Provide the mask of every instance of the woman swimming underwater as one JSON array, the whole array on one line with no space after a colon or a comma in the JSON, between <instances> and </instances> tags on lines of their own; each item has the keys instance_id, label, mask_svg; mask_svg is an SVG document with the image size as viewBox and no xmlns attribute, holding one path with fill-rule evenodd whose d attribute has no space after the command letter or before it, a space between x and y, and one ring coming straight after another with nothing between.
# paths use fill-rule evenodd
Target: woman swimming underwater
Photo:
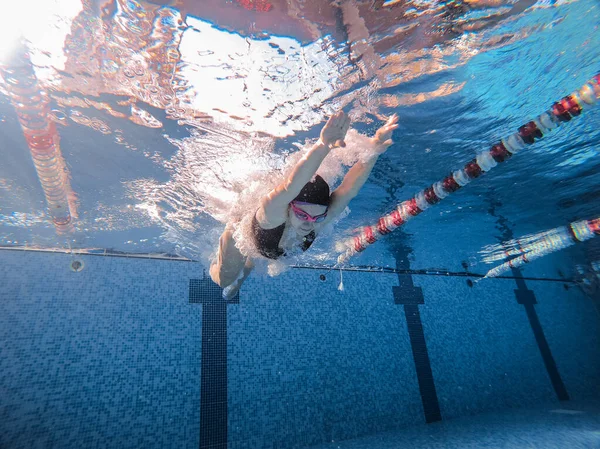
<instances>
[{"instance_id":1,"label":"woman swimming underwater","mask_svg":"<svg viewBox=\"0 0 600 449\"><path fill-rule=\"evenodd\" d=\"M332 148L336 146L346 147L344 140L350 124L349 117L341 110L330 118L320 133L320 138L316 143L298 162L287 179L259 200L258 209L253 211L252 233L257 252L265 258L276 259L297 248L306 251L324 227L339 216L364 185L378 158L392 143L391 136L397 125L398 118L393 114L369 141L368 158L355 163L347 173L339 187L330 194L330 187L323 178L316 174L321 164ZM235 244L232 224L228 223L220 239L217 256L210 268L211 279L224 289L223 294L224 298L233 298L254 267L253 259L242 254Z\"/></svg>"}]
</instances>

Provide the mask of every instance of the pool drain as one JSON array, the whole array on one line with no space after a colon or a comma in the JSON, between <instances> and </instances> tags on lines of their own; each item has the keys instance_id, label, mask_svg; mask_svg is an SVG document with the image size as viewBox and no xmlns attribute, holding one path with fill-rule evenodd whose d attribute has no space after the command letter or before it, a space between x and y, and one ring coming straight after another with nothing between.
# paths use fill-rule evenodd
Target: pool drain
<instances>
[{"instance_id":1,"label":"pool drain","mask_svg":"<svg viewBox=\"0 0 600 449\"><path fill-rule=\"evenodd\" d=\"M75 272L83 271L84 265L83 261L79 260L73 260L70 265L70 269Z\"/></svg>"}]
</instances>

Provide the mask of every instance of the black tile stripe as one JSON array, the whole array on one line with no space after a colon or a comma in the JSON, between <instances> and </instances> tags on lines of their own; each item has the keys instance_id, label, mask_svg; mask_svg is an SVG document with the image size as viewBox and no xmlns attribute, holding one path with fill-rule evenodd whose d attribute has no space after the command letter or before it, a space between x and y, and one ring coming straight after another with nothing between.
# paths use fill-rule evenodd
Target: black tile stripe
<instances>
[{"instance_id":1,"label":"black tile stripe","mask_svg":"<svg viewBox=\"0 0 600 449\"><path fill-rule=\"evenodd\" d=\"M427 349L419 310L417 305L405 305L404 307L415 366L416 370L426 423L430 423L442 420L439 404Z\"/></svg>"},{"instance_id":2,"label":"black tile stripe","mask_svg":"<svg viewBox=\"0 0 600 449\"><path fill-rule=\"evenodd\" d=\"M399 286L392 288L395 304L403 305L404 309L411 346L423 408L426 424L442 420L441 413L430 362L419 309L419 305L424 303L424 297L421 288L414 286L411 274L399 274L411 269L408 259L410 248L404 246L400 240L395 240L392 244L393 253L396 260L396 267L398 272Z\"/></svg>"},{"instance_id":3,"label":"black tile stripe","mask_svg":"<svg viewBox=\"0 0 600 449\"><path fill-rule=\"evenodd\" d=\"M205 276L203 279L190 279L189 302L202 304L202 331L200 405L200 428L199 449L227 449L227 415L228 411L227 392L227 303L239 303L239 294L231 301L227 302L222 297L222 289Z\"/></svg>"},{"instance_id":4,"label":"black tile stripe","mask_svg":"<svg viewBox=\"0 0 600 449\"><path fill-rule=\"evenodd\" d=\"M200 429L200 449L211 447L227 449L227 359L226 302L220 297L220 301L211 301L203 303L202 320L201 388Z\"/></svg>"},{"instance_id":5,"label":"black tile stripe","mask_svg":"<svg viewBox=\"0 0 600 449\"><path fill-rule=\"evenodd\" d=\"M519 288L514 290L516 299L518 303L524 306L531 327L542 357L545 366L558 399L562 401L566 401L570 399L557 367L542 327L534 307L537 302L534 292L528 289L524 280L517 277L521 274L519 269L512 269L513 273L517 278L516 282Z\"/></svg>"},{"instance_id":6,"label":"black tile stripe","mask_svg":"<svg viewBox=\"0 0 600 449\"><path fill-rule=\"evenodd\" d=\"M518 303L524 306L531 327L547 371L556 394L559 400L564 401L569 400L569 396L561 377L547 341L540 322L534 307L537 302L534 292L528 289L526 282L519 268L511 268L517 287L514 291ZM513 233L508 220L501 215L496 213L496 208L503 204L493 196L493 190L491 190L490 205L489 211L490 215L497 218L498 228L502 233L501 241L505 241L513 239Z\"/></svg>"},{"instance_id":7,"label":"black tile stripe","mask_svg":"<svg viewBox=\"0 0 600 449\"><path fill-rule=\"evenodd\" d=\"M394 299L396 304L403 304L411 346L423 408L426 423L430 423L438 421L442 419L426 343L418 304L424 304L424 298L422 293L422 289L413 285L411 276L407 275L399 275L400 286L393 288Z\"/></svg>"}]
</instances>

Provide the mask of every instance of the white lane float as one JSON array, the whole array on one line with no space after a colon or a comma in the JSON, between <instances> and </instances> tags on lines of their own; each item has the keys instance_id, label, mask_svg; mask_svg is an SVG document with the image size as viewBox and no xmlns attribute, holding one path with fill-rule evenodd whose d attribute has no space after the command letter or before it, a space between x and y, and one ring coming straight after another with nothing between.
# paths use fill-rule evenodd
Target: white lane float
<instances>
[{"instance_id":1,"label":"white lane float","mask_svg":"<svg viewBox=\"0 0 600 449\"><path fill-rule=\"evenodd\" d=\"M519 239L488 247L487 254L483 259L484 262L492 263L498 260L509 260L488 271L482 279L497 277L514 268L519 267L534 260L581 242L587 241L600 233L600 217L594 219L577 221L570 224Z\"/></svg>"}]
</instances>

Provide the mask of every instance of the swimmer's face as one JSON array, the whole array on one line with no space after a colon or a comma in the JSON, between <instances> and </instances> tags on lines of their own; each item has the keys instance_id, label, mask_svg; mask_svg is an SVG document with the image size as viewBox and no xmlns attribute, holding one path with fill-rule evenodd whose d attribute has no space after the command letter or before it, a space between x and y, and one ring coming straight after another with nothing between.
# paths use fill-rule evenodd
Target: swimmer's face
<instances>
[{"instance_id":1,"label":"swimmer's face","mask_svg":"<svg viewBox=\"0 0 600 449\"><path fill-rule=\"evenodd\" d=\"M315 229L315 222L307 220L301 219L302 211L311 217L319 217L327 212L327 206L307 203L294 203L294 208L290 205L288 213L290 223L300 235L305 236Z\"/></svg>"}]
</instances>

